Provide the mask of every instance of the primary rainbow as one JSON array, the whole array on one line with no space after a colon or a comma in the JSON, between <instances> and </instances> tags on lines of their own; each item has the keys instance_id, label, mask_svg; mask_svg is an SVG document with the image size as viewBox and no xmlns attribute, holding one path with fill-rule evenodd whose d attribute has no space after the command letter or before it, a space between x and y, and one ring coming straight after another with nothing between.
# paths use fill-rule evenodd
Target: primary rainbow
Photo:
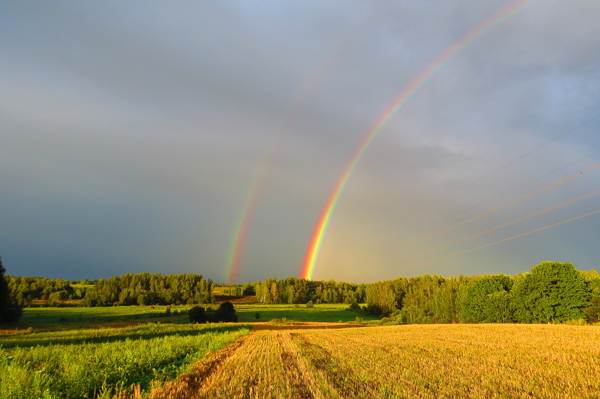
<instances>
[{"instance_id":1,"label":"primary rainbow","mask_svg":"<svg viewBox=\"0 0 600 399\"><path fill-rule=\"evenodd\" d=\"M402 88L399 94L375 122L356 147L330 193L318 219L304 257L299 276L305 279L312 279L317 258L324 238L327 232L330 221L340 196L354 170L370 144L389 120L401 107L449 58L486 31L498 24L519 10L529 0L517 0L509 3L498 10L491 16L481 22L445 49L428 65Z\"/></svg>"}]
</instances>

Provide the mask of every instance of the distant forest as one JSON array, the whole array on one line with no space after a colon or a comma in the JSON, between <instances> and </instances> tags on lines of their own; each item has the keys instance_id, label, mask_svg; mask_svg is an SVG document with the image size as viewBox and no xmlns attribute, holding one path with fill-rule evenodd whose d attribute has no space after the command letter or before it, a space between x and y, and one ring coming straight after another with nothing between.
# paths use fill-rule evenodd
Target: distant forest
<instances>
[{"instance_id":1,"label":"distant forest","mask_svg":"<svg viewBox=\"0 0 600 399\"><path fill-rule=\"evenodd\" d=\"M446 277L429 275L365 284L353 284L331 281L310 281L294 278L265 280L241 285L218 286L227 295L254 296L259 304L294 304L347 303L358 309L385 317L391 322L404 323L507 322L560 322L585 319L589 322L600 322L600 274L596 271L578 271L570 263L544 262L535 266L528 272L513 276L496 275ZM60 306L71 303L88 306L139 305L169 305L210 303L215 301L215 283L197 274L175 274L169 275L141 273L129 274L93 281L74 281L36 277L21 277L7 276L9 290L20 306L27 307L42 301L49 306Z\"/></svg>"}]
</instances>

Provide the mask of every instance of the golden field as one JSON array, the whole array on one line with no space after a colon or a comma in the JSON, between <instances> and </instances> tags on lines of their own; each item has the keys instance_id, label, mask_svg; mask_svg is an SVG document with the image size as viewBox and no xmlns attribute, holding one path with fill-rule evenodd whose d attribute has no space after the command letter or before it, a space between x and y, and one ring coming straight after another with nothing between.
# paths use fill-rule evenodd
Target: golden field
<instances>
[{"instance_id":1,"label":"golden field","mask_svg":"<svg viewBox=\"0 0 600 399\"><path fill-rule=\"evenodd\" d=\"M588 326L550 325L456 325L421 325L324 329L261 330L241 338L232 345L205 358L190 372L152 392L150 397L237 398L395 398L414 397L533 398L600 398L600 328Z\"/></svg>"}]
</instances>

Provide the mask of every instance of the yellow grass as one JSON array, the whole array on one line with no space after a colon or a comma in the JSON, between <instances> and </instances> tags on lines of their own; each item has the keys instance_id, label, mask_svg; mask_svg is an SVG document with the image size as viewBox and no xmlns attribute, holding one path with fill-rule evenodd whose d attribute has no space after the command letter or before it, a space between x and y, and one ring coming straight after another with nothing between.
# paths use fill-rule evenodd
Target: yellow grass
<instances>
[{"instance_id":1,"label":"yellow grass","mask_svg":"<svg viewBox=\"0 0 600 399\"><path fill-rule=\"evenodd\" d=\"M207 398L259 398L268 397L319 398L374 397L389 398L420 397L529 398L600 397L600 328L588 326L542 325L414 325L334 329L297 329L256 332L198 364L196 370L153 392L151 397L184 397Z\"/></svg>"}]
</instances>

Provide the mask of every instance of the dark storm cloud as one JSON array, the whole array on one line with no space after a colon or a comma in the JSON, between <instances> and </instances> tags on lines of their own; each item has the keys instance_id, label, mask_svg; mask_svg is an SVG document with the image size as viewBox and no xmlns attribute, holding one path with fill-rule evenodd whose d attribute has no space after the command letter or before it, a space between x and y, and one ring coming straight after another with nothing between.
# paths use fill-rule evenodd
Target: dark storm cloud
<instances>
[{"instance_id":1,"label":"dark storm cloud","mask_svg":"<svg viewBox=\"0 0 600 399\"><path fill-rule=\"evenodd\" d=\"M273 153L267 182L252 224L242 268L243 279L295 275L316 218L331 187L356 144L405 84L442 50L505 3L500 1L304 2L113 2L95 3L69 2L6 2L0 5L0 177L4 192L0 204L0 251L12 273L92 277L127 271L200 271L215 279L224 278L231 236L253 180ZM461 218L526 192L537 185L577 171L598 158L600 67L600 7L595 1L553 2L530 1L516 14L478 38L452 58L391 119L365 155L342 196L318 265L317 276L369 280L422 272L453 273L523 270L540 257L557 257L592 266L600 254L592 250L594 220L582 222L517 243L488 250L455 260L442 257L457 245L440 232ZM539 206L593 188L600 174L588 173L574 184L540 199ZM465 234L530 210L527 204L456 232ZM576 215L600 203L591 201L568 210ZM576 237L577 244L563 243L565 236Z\"/></svg>"}]
</instances>

